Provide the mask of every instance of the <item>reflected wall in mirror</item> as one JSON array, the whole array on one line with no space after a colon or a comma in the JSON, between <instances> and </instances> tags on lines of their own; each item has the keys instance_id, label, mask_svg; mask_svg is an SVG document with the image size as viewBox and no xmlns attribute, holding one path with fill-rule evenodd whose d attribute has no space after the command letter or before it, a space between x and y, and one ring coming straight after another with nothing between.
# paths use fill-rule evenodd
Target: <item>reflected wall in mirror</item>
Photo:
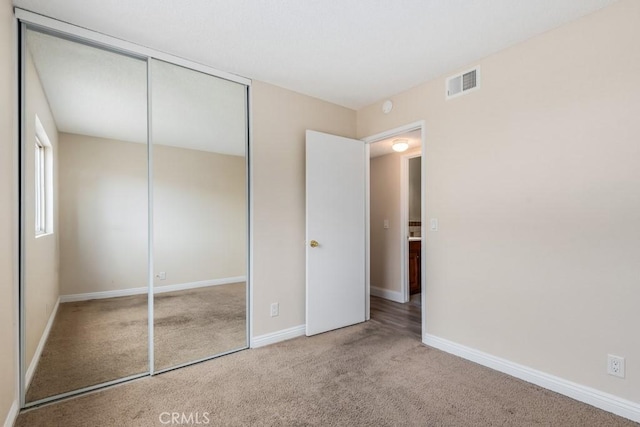
<instances>
[{"instance_id":1,"label":"reflected wall in mirror","mask_svg":"<svg viewBox=\"0 0 640 427\"><path fill-rule=\"evenodd\" d=\"M151 60L152 107L153 205L154 243L153 247L154 283L154 348L155 370L162 370L247 347L247 163L246 158L247 136L247 97L246 86L156 60Z\"/></svg>"},{"instance_id":2,"label":"reflected wall in mirror","mask_svg":"<svg viewBox=\"0 0 640 427\"><path fill-rule=\"evenodd\" d=\"M21 217L22 221L21 255L22 352L26 402L34 402L64 393L148 372L147 267L148 263L147 202L147 72L145 61L29 29L22 33L26 39L22 62L23 89Z\"/></svg>"}]
</instances>

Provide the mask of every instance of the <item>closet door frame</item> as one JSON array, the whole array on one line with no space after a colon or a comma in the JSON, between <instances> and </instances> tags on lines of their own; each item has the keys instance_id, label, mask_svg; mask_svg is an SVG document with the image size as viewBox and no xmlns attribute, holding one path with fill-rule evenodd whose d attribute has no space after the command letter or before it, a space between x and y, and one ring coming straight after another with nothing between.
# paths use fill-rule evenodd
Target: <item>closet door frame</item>
<instances>
[{"instance_id":1,"label":"closet door frame","mask_svg":"<svg viewBox=\"0 0 640 427\"><path fill-rule=\"evenodd\" d=\"M138 374L52 396L32 402L26 402L25 320L24 299L24 234L23 202L24 174L20 171L16 191L19 207L19 265L18 296L19 312L18 333L19 340L18 353L19 368L17 373L20 393L20 408L27 408L62 399L138 378L156 374L221 356L235 351L219 354L159 371L154 370L154 325L153 288L154 277L153 262L153 149L151 96L151 59L159 60L233 82L245 85L246 125L245 151L246 177L247 240L246 267L247 274L246 295L246 341L244 349L249 348L252 335L253 303L253 271L252 267L253 251L253 215L252 178L251 79L218 70L211 67L83 28L15 7L18 35L19 95L18 103L19 131L17 155L18 170L22 170L24 140L23 108L25 96L24 65L24 55L26 51L26 30L31 29L72 41L102 48L113 52L145 61L147 69L147 92L148 220L148 275L147 279L148 297L148 352L149 368L147 373Z\"/></svg>"}]
</instances>

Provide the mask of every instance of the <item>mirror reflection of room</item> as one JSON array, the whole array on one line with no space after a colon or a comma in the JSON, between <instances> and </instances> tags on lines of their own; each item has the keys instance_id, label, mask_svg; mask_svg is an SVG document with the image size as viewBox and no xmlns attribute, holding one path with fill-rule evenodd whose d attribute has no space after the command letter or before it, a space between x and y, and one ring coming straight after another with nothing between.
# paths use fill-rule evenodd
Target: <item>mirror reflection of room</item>
<instances>
[{"instance_id":1,"label":"mirror reflection of room","mask_svg":"<svg viewBox=\"0 0 640 427\"><path fill-rule=\"evenodd\" d=\"M26 401L30 402L148 371L147 332L147 257L146 65L144 61L28 29L26 33L26 52L23 58L24 85L23 110L23 275L23 344L25 371Z\"/></svg>"},{"instance_id":2,"label":"mirror reflection of room","mask_svg":"<svg viewBox=\"0 0 640 427\"><path fill-rule=\"evenodd\" d=\"M22 278L22 353L27 404L157 372L247 348L247 89L244 85L153 59L140 59L30 29L25 34L23 117ZM154 340L150 344L148 331L153 330ZM148 111L148 86L152 93ZM153 361L148 358L153 344Z\"/></svg>"},{"instance_id":3,"label":"mirror reflection of room","mask_svg":"<svg viewBox=\"0 0 640 427\"><path fill-rule=\"evenodd\" d=\"M153 177L154 349L155 370L159 371L247 347L246 296L247 231L246 156L247 126L245 86L161 61L151 60L152 105Z\"/></svg>"}]
</instances>

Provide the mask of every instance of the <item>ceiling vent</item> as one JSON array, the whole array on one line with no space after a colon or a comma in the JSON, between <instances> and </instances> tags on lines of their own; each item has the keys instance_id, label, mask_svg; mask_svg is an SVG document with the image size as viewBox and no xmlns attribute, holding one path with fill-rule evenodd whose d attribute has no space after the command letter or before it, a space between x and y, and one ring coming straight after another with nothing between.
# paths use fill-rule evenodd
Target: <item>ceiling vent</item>
<instances>
[{"instance_id":1,"label":"ceiling vent","mask_svg":"<svg viewBox=\"0 0 640 427\"><path fill-rule=\"evenodd\" d=\"M450 77L446 79L446 99L448 99L456 97L478 89L480 85L480 67L478 66L472 69Z\"/></svg>"}]
</instances>

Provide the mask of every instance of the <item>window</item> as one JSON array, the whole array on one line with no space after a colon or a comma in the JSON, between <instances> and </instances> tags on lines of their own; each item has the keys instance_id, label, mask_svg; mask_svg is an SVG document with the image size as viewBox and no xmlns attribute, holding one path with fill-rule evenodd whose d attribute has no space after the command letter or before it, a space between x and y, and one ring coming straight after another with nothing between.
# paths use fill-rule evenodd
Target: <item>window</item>
<instances>
[{"instance_id":1,"label":"window","mask_svg":"<svg viewBox=\"0 0 640 427\"><path fill-rule=\"evenodd\" d=\"M53 224L52 205L53 204L52 183L53 176L52 171L52 150L50 141L37 115L35 118L36 126L34 152L35 165L34 179L35 233L38 236L52 233Z\"/></svg>"},{"instance_id":2,"label":"window","mask_svg":"<svg viewBox=\"0 0 640 427\"><path fill-rule=\"evenodd\" d=\"M46 200L45 195L46 191L45 186L45 149L38 137L36 135L35 150L35 230L37 235L46 233Z\"/></svg>"}]
</instances>

